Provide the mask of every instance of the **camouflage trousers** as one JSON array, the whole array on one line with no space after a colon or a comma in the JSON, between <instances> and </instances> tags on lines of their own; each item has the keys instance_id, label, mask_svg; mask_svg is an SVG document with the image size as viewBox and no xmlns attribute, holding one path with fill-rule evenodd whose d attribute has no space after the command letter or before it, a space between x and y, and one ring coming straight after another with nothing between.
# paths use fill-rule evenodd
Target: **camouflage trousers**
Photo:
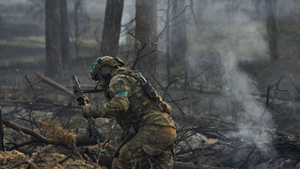
<instances>
[{"instance_id":1,"label":"camouflage trousers","mask_svg":"<svg viewBox=\"0 0 300 169\"><path fill-rule=\"evenodd\" d=\"M121 147L118 158L114 158L112 165L112 169L122 169L143 168L165 169L169 169L173 168L173 164L174 152L173 154L174 143L176 136L176 130L170 127L148 126L142 126L133 138Z\"/></svg>"}]
</instances>

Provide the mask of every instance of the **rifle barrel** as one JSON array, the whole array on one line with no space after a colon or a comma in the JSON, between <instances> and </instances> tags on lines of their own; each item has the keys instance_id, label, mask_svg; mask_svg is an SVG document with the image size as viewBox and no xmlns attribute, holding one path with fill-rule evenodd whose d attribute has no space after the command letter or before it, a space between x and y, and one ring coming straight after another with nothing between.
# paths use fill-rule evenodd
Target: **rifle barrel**
<instances>
[{"instance_id":1,"label":"rifle barrel","mask_svg":"<svg viewBox=\"0 0 300 169\"><path fill-rule=\"evenodd\" d=\"M95 93L102 92L105 90L101 89L95 89L93 90L82 90L82 93Z\"/></svg>"}]
</instances>

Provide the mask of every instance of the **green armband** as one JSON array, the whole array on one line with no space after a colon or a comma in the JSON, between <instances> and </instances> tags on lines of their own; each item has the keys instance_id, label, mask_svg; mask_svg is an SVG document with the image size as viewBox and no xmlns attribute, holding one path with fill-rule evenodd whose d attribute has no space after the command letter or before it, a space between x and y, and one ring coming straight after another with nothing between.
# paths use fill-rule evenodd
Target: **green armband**
<instances>
[{"instance_id":1,"label":"green armband","mask_svg":"<svg viewBox=\"0 0 300 169\"><path fill-rule=\"evenodd\" d=\"M125 97L129 98L129 92L125 91L121 91L123 92L120 92L114 95L117 96L127 96Z\"/></svg>"}]
</instances>

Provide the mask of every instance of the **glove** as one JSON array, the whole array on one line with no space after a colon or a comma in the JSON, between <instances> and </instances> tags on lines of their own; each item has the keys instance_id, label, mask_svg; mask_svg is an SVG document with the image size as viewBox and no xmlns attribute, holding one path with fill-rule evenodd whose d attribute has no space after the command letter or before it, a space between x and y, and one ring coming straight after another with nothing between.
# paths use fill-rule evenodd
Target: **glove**
<instances>
[{"instance_id":1,"label":"glove","mask_svg":"<svg viewBox=\"0 0 300 169\"><path fill-rule=\"evenodd\" d=\"M89 117L93 117L93 111L92 110L93 106L89 104L86 104L86 105L82 107L81 113L84 118Z\"/></svg>"},{"instance_id":2,"label":"glove","mask_svg":"<svg viewBox=\"0 0 300 169\"><path fill-rule=\"evenodd\" d=\"M90 101L88 97L84 95L83 94L83 99L85 104L91 103L90 102Z\"/></svg>"},{"instance_id":3,"label":"glove","mask_svg":"<svg viewBox=\"0 0 300 169\"><path fill-rule=\"evenodd\" d=\"M90 101L88 97L84 95L82 96L80 96L76 98L78 104L81 105L85 105L89 103Z\"/></svg>"}]
</instances>

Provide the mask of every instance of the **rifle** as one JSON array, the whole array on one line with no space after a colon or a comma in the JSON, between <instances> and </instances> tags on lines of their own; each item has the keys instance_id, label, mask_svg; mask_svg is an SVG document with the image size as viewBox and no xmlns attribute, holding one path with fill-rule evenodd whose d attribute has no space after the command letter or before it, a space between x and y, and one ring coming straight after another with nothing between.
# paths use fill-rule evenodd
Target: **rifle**
<instances>
[{"instance_id":1,"label":"rifle","mask_svg":"<svg viewBox=\"0 0 300 169\"><path fill-rule=\"evenodd\" d=\"M82 94L85 93L92 93L104 91L100 89L96 90L82 90L78 79L75 75L71 75L73 76L71 77L74 85L73 87L74 93L76 96L77 103L81 106L83 106L87 104L87 102L84 98L86 97ZM95 120L91 117L85 117L88 121L88 125L87 129L86 129L89 136L89 137L94 138L96 139L99 146L99 149L102 150L100 142L100 134L96 128L95 125Z\"/></svg>"}]
</instances>

